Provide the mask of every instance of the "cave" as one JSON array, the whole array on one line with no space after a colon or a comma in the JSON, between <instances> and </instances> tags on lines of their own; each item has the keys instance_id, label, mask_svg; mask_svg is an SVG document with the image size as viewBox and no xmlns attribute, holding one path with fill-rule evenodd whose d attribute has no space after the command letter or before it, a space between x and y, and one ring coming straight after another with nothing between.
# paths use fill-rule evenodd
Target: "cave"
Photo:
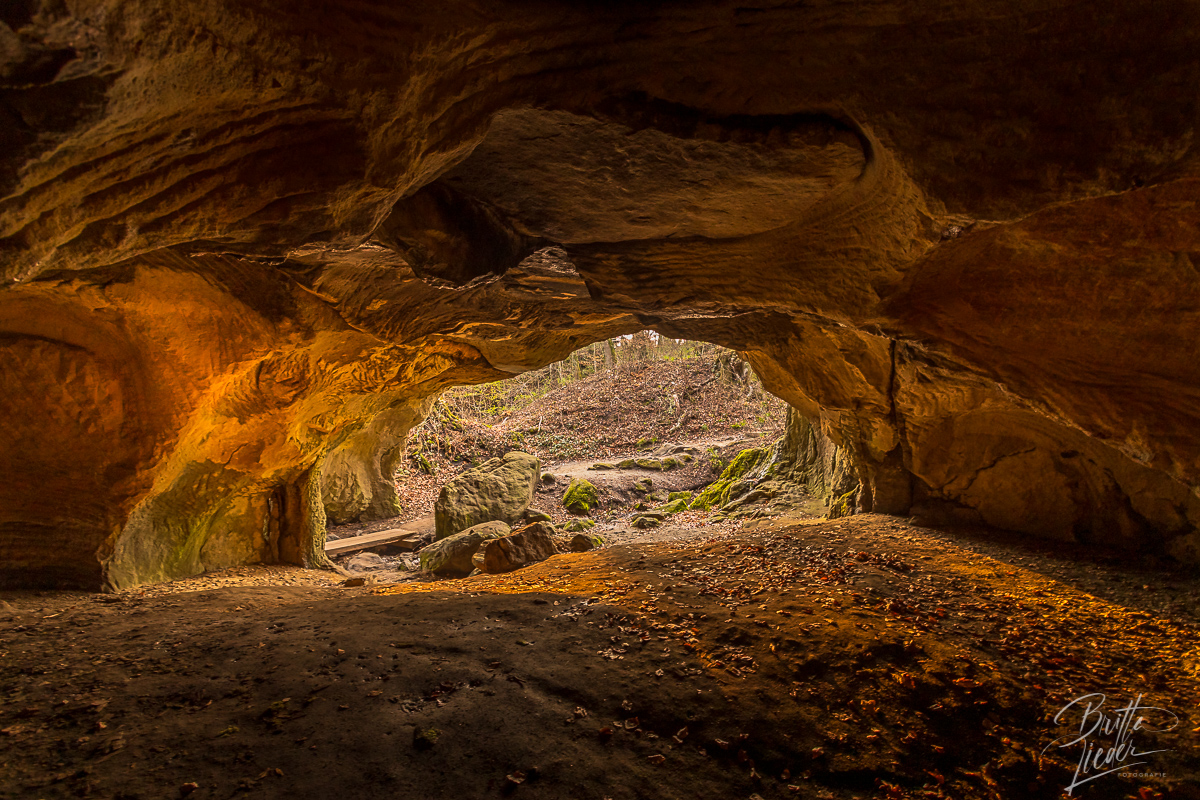
<instances>
[{"instance_id":1,"label":"cave","mask_svg":"<svg viewBox=\"0 0 1200 800\"><path fill-rule=\"evenodd\" d=\"M350 481L384 515L393 504L386 475L405 436L446 388L501 379L542 367L592 343L643 330L735 349L796 417L791 458L810 475L828 474L832 457L853 483L846 509L874 523L969 529L1075 554L1162 565L1189 580L1200 560L1200 166L1197 150L1200 9L1183 0L1098 7L1024 0L998 7L890 2L833 5L452 0L438 4L117 0L16 0L0 14L0 588L128 594L215 570L258 564L327 569L322 480ZM862 772L829 791L888 792ZM1196 680L1194 655L1181 668L1169 681ZM503 789L537 789L524 771Z\"/></svg>"}]
</instances>

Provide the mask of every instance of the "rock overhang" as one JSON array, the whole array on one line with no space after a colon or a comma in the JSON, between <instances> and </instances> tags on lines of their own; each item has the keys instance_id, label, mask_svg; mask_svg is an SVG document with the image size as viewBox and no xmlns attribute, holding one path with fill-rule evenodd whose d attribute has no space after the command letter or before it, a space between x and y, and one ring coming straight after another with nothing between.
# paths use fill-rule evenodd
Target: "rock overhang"
<instances>
[{"instance_id":1,"label":"rock overhang","mask_svg":"<svg viewBox=\"0 0 1200 800\"><path fill-rule=\"evenodd\" d=\"M942 14L908 3L817 12L803 8L522 6L466 2L455 9L328 8L319 26L311 9L208 3L165 12L150 2L91 3L69 12L50 4L6 21L4 88L7 196L0 201L1 313L8 486L1 523L6 580L129 583L249 560L308 559L319 524L309 484L328 450L349 448L375 464L396 439L376 418L407 426L443 387L533 369L591 342L647 327L742 349L771 388L808 416L857 463L864 509L936 509L950 518L1186 555L1200 523L1200 441L1195 434L1197 245L1197 61L1190 4L1165 2L1144 13L1100 12L1119 38L1067 8L1029 4L1000 16L967 6ZM30 110L42 100L63 112L52 118Z\"/></svg>"}]
</instances>

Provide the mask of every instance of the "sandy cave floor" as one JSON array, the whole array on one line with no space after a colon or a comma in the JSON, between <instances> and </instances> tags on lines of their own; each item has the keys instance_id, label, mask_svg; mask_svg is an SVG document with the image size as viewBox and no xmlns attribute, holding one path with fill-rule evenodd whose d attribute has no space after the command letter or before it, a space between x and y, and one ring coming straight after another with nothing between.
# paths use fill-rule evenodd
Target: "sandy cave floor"
<instances>
[{"instance_id":1,"label":"sandy cave floor","mask_svg":"<svg viewBox=\"0 0 1200 800\"><path fill-rule=\"evenodd\" d=\"M1136 696L1179 717L1169 733L1133 733L1139 750L1168 750L1146 758L1155 778L1103 777L1074 791L1085 798L1199 797L1200 581L1153 565L1099 561L1072 547L1021 548L1009 540L915 527L900 518L865 515L830 522L781 519L717 531L706 527L550 560L508 575L358 588L337 586L338 575L285 568L250 568L114 595L12 591L0 594L0 679L6 700L0 713L0 798L452 797L609 798L1058 798L1071 780L1077 750L1043 749L1080 722L1056 726L1052 717L1069 701L1088 692L1106 691L1108 711Z\"/></svg>"}]
</instances>

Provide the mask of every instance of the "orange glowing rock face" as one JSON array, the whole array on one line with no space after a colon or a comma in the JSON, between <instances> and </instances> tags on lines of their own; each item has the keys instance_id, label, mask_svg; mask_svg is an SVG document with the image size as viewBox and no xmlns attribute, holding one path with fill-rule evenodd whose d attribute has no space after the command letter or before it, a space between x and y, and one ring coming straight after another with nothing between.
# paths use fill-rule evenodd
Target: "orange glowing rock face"
<instances>
[{"instance_id":1,"label":"orange glowing rock face","mask_svg":"<svg viewBox=\"0 0 1200 800\"><path fill-rule=\"evenodd\" d=\"M123 587L250 561L321 564L321 475L387 509L386 455L445 386L492 380L550 363L585 344L647 327L741 350L768 386L813 423L790 439L791 474L807 481L841 463L863 484L842 509L921 514L932 521L984 525L1200 560L1200 438L1195 399L1200 188L1191 139L1197 112L1196 26L1179 24L1172 2L1080 19L1076 8L962 6L952 22L902 4L865 25L861 9L784 8L731 24L724 6L510 8L491 14L487 4L429 4L362 25L351 16L326 19L258 0L205 20L202 42L192 13L141 0L119 4L123 26L103 26L56 5L19 22L0 81L20 92L0 162L0 583ZM1016 48L1012 34L1035 16L1053 45ZM954 26L956 46L923 34L933 25ZM1123 36L1096 41L1098 26Z\"/></svg>"}]
</instances>

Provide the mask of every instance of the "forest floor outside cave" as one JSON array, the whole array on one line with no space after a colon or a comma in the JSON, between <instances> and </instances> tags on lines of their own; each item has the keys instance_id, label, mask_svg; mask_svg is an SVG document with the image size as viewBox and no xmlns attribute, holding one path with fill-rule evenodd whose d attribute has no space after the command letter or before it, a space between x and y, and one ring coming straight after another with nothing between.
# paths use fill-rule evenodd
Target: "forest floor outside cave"
<instances>
[{"instance_id":1,"label":"forest floor outside cave","mask_svg":"<svg viewBox=\"0 0 1200 800\"><path fill-rule=\"evenodd\" d=\"M862 515L831 521L780 518L717 528L700 527L582 554L565 554L507 575L357 588L336 586L330 574L264 567L224 579L244 584L190 591L212 576L110 595L57 592L6 592L0 595L0 680L6 700L0 713L0 798L210 798L764 798L1058 798L1071 780L1079 748L1044 748L1079 725L1079 714L1052 719L1072 698L1103 691L1107 714L1136 697L1179 717L1169 733L1133 732L1139 750L1160 750L1138 768L1166 777L1126 778L1114 773L1074 789L1083 798L1199 798L1200 605L1197 580L1156 565L1098 559L1081 548L1024 544L1017 538L918 527L901 518Z\"/></svg>"},{"instance_id":2,"label":"forest floor outside cave","mask_svg":"<svg viewBox=\"0 0 1200 800\"><path fill-rule=\"evenodd\" d=\"M410 433L396 483L404 512L395 518L328 526L331 541L399 527L432 528L434 503L442 486L455 476L489 458L517 449L537 455L551 480L538 482L532 505L561 525L576 517L562 507L562 496L573 477L588 480L600 490L599 504L587 516L598 526L592 530L612 545L643 538L646 532L629 527L638 510L662 505L670 492L698 490L711 483L742 449L771 446L783 433L786 404L765 392L752 370L741 376L729 366L740 362L732 351L702 343L662 339L656 348L638 336L618 347L617 365L605 368L601 358L591 359L586 350L575 354L575 368L558 364L504 381L472 387L456 387L445 394L424 423ZM403 547L374 548L384 559L359 566L353 554L335 559L340 566L369 581L431 578L418 572L417 557ZM700 455L682 467L664 471L641 469L591 470L591 465L647 455L669 443L694 447ZM686 512L672 516L672 531L712 524L709 512ZM825 513L824 503L816 502L810 510L818 517ZM638 487L639 481L652 483L652 493Z\"/></svg>"}]
</instances>

